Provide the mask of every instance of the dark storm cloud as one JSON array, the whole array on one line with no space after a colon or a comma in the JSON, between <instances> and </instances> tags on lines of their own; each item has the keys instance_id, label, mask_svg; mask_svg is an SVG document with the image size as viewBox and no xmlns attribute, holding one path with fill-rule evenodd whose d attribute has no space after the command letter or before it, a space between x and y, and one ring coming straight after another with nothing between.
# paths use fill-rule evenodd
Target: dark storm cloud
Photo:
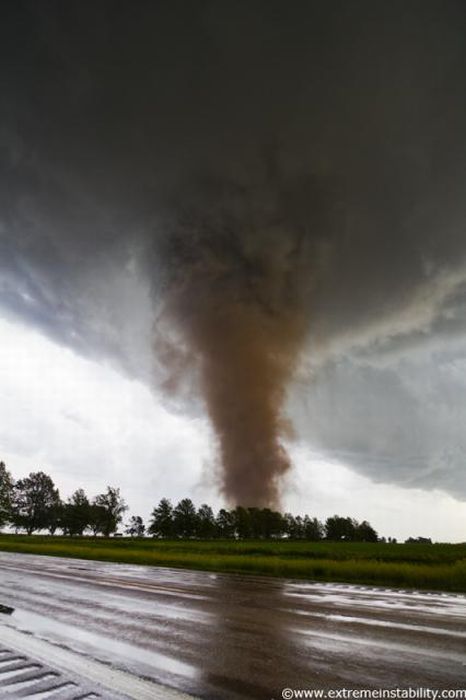
<instances>
[{"instance_id":1,"label":"dark storm cloud","mask_svg":"<svg viewBox=\"0 0 466 700\"><path fill-rule=\"evenodd\" d=\"M443 344L429 350L421 347L411 351L408 357L404 354L382 366L349 359L330 364L317 376L306 392L296 391L293 397L293 410L296 426L300 433L330 456L352 466L376 482L393 482L406 487L443 489L460 498L466 498L466 478L463 466L466 455L464 424L466 419L465 392L465 339L448 344L448 351Z\"/></svg>"},{"instance_id":2,"label":"dark storm cloud","mask_svg":"<svg viewBox=\"0 0 466 700\"><path fill-rule=\"evenodd\" d=\"M228 304L239 290L252 289L246 327L262 330L264 369L269 357L286 357L268 390L275 403L270 415L272 451L281 449L281 403L298 366L310 365L309 410L306 420L296 408L300 432L332 454L349 455L356 469L377 463L373 478L443 486L454 492L461 450L452 452L446 423L423 418L423 391L406 390L398 358L417 363L417 348L437 336L454 345L465 329L466 252L464 187L466 180L465 8L463 2L221 2L16 2L3 2L0 35L0 76L2 95L0 122L0 291L3 308L37 325L49 335L86 353L114 356L128 371L149 376L149 338L155 318L166 320L190 369L208 360L193 320L205 320L210 306L188 305L197 295L224 300L211 261L230 279ZM225 455L230 450L222 427L231 417L216 421L215 401L201 378L200 382ZM264 489L264 500L272 500L285 465L279 458ZM296 249L297 240L307 241L303 254L291 271L274 263ZM257 301L275 312L275 325L254 317ZM200 242L204 275L193 274L194 241ZM294 302L283 308L285 280L294 275ZM241 191L239 201L219 208L220 192ZM394 415L401 415L398 440L385 440ZM433 455L452 454L435 472L425 473ZM176 266L185 271L189 298L181 298ZM224 232L232 220L235 256L232 263ZM339 419L336 426L326 390L338 397ZM425 372L440 371L434 353L423 359ZM165 243L168 229L182 245L168 253ZM233 358L226 352L218 383L223 384ZM201 235L211 224L215 212L218 237ZM437 395L449 397L454 388L440 381ZM403 436L414 431L418 438L405 449Z\"/></svg>"}]
</instances>

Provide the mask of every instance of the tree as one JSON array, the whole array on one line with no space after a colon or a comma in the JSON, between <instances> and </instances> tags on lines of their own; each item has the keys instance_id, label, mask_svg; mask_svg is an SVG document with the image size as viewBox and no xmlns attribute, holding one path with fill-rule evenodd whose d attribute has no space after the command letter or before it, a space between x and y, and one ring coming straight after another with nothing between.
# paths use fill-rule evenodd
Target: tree
<instances>
[{"instance_id":1,"label":"tree","mask_svg":"<svg viewBox=\"0 0 466 700\"><path fill-rule=\"evenodd\" d=\"M368 542L378 542L378 535L376 531L372 527L369 522L363 520L356 528L355 538L357 541Z\"/></svg>"},{"instance_id":2,"label":"tree","mask_svg":"<svg viewBox=\"0 0 466 700\"><path fill-rule=\"evenodd\" d=\"M94 501L94 505L99 506L105 510L105 516L102 510L103 520L101 530L104 535L108 537L116 531L119 524L122 520L123 514L128 508L120 493L119 489L108 486L106 492L95 497Z\"/></svg>"},{"instance_id":3,"label":"tree","mask_svg":"<svg viewBox=\"0 0 466 700\"><path fill-rule=\"evenodd\" d=\"M59 493L50 477L42 472L36 472L23 479L18 480L14 485L12 492L12 513L11 522L18 528L24 528L29 536L35 531L50 527L52 520L55 516L60 503Z\"/></svg>"},{"instance_id":4,"label":"tree","mask_svg":"<svg viewBox=\"0 0 466 700\"><path fill-rule=\"evenodd\" d=\"M299 539L303 539L304 537L304 521L303 516L299 515L295 517L296 538Z\"/></svg>"},{"instance_id":5,"label":"tree","mask_svg":"<svg viewBox=\"0 0 466 700\"><path fill-rule=\"evenodd\" d=\"M285 529L285 521L281 513L272 510L268 508L264 508L259 511L260 531L259 536L268 539L274 537L278 537L282 535Z\"/></svg>"},{"instance_id":6,"label":"tree","mask_svg":"<svg viewBox=\"0 0 466 700\"><path fill-rule=\"evenodd\" d=\"M216 533L216 524L212 508L206 504L202 504L197 512L196 525L196 534L199 538L206 539L213 538Z\"/></svg>"},{"instance_id":7,"label":"tree","mask_svg":"<svg viewBox=\"0 0 466 700\"><path fill-rule=\"evenodd\" d=\"M72 536L78 535L82 536L84 531L90 524L91 515L90 510L90 503L83 489L77 489L64 505L62 510L61 525L65 534Z\"/></svg>"},{"instance_id":8,"label":"tree","mask_svg":"<svg viewBox=\"0 0 466 700\"><path fill-rule=\"evenodd\" d=\"M317 541L323 538L324 532L324 527L320 521L315 517L311 519L308 515L305 515L303 522L303 535L306 540L313 541Z\"/></svg>"},{"instance_id":9,"label":"tree","mask_svg":"<svg viewBox=\"0 0 466 700\"><path fill-rule=\"evenodd\" d=\"M263 514L262 510L256 507L248 507L247 511L249 518L249 534L248 536L254 539L258 539L264 537L264 527ZM246 522L244 519L244 523Z\"/></svg>"},{"instance_id":10,"label":"tree","mask_svg":"<svg viewBox=\"0 0 466 700\"><path fill-rule=\"evenodd\" d=\"M168 499L163 498L157 507L153 509L151 516L151 520L149 524L148 532L153 536L163 538L168 538L174 536L173 509L172 505Z\"/></svg>"},{"instance_id":11,"label":"tree","mask_svg":"<svg viewBox=\"0 0 466 700\"><path fill-rule=\"evenodd\" d=\"M249 516L249 537L256 539L267 539L281 535L285 529L285 521L281 513L272 510L268 508L260 508L251 507L246 510ZM241 521L243 514L237 508L237 513ZM240 525L246 527L246 519Z\"/></svg>"},{"instance_id":12,"label":"tree","mask_svg":"<svg viewBox=\"0 0 466 700\"><path fill-rule=\"evenodd\" d=\"M325 525L325 530L326 538L329 540L342 541L340 540L348 541L352 541L355 539L355 535L357 524L354 520L348 517L342 517L335 515L327 519Z\"/></svg>"},{"instance_id":13,"label":"tree","mask_svg":"<svg viewBox=\"0 0 466 700\"><path fill-rule=\"evenodd\" d=\"M141 516L132 516L124 532L132 537L143 537L145 533L145 526L143 520Z\"/></svg>"},{"instance_id":14,"label":"tree","mask_svg":"<svg viewBox=\"0 0 466 700\"><path fill-rule=\"evenodd\" d=\"M290 513L286 513L283 517L284 523L284 531L287 536L291 539L300 539L302 536L302 520L299 515L297 518Z\"/></svg>"},{"instance_id":15,"label":"tree","mask_svg":"<svg viewBox=\"0 0 466 700\"><path fill-rule=\"evenodd\" d=\"M8 471L4 462L0 462L0 529L9 522L11 518L12 492L14 483L10 472Z\"/></svg>"},{"instance_id":16,"label":"tree","mask_svg":"<svg viewBox=\"0 0 466 700\"><path fill-rule=\"evenodd\" d=\"M178 503L173 512L174 533L176 537L187 538L193 537L196 532L197 516L195 507L191 499L185 498Z\"/></svg>"},{"instance_id":17,"label":"tree","mask_svg":"<svg viewBox=\"0 0 466 700\"><path fill-rule=\"evenodd\" d=\"M220 509L217 515L215 523L217 536L223 538L230 538L234 537L235 526L235 522L233 514L225 509Z\"/></svg>"},{"instance_id":18,"label":"tree","mask_svg":"<svg viewBox=\"0 0 466 700\"><path fill-rule=\"evenodd\" d=\"M47 522L45 526L47 529L50 535L54 535L58 528L63 527L62 523L63 515L64 505L60 499L48 509L47 516Z\"/></svg>"},{"instance_id":19,"label":"tree","mask_svg":"<svg viewBox=\"0 0 466 700\"><path fill-rule=\"evenodd\" d=\"M234 522L234 530L235 534L239 539L243 539L250 538L252 530L251 525L251 519L250 512L246 509L240 506L237 506L232 513L233 518Z\"/></svg>"},{"instance_id":20,"label":"tree","mask_svg":"<svg viewBox=\"0 0 466 700\"><path fill-rule=\"evenodd\" d=\"M108 518L107 509L103 506L92 503L89 507L89 521L88 526L94 536L100 533L104 533L107 525Z\"/></svg>"}]
</instances>

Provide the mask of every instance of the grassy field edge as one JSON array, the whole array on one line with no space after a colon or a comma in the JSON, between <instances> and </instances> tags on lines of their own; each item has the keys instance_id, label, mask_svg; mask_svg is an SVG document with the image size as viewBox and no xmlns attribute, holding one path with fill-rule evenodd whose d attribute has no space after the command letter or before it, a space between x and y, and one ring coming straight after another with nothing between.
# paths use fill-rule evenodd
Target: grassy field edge
<instances>
[{"instance_id":1,"label":"grassy field edge","mask_svg":"<svg viewBox=\"0 0 466 700\"><path fill-rule=\"evenodd\" d=\"M262 575L309 580L457 592L466 593L466 545L423 545L309 542L293 541L174 541L91 538L74 538L39 536L0 535L0 551L74 558L119 563L194 569L207 571Z\"/></svg>"}]
</instances>

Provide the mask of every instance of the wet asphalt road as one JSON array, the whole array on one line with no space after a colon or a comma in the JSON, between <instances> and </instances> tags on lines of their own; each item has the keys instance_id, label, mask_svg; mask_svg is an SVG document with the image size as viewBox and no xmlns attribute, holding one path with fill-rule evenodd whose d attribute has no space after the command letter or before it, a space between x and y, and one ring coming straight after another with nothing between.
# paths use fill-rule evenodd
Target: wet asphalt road
<instances>
[{"instance_id":1,"label":"wet asphalt road","mask_svg":"<svg viewBox=\"0 0 466 700\"><path fill-rule=\"evenodd\" d=\"M317 584L265 578L124 565L4 553L0 552L0 603L16 607L7 623L39 637L166 685L212 700L246 698L279 699L283 688L380 688L399 687L466 688L466 597L459 595L418 593L338 584Z\"/></svg>"}]
</instances>

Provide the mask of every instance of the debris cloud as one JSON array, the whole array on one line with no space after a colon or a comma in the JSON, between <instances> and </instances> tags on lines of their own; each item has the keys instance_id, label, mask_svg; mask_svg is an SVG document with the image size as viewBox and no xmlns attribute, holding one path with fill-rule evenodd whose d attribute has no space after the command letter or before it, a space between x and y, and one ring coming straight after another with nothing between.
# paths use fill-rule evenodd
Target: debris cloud
<instances>
[{"instance_id":1,"label":"debris cloud","mask_svg":"<svg viewBox=\"0 0 466 700\"><path fill-rule=\"evenodd\" d=\"M297 366L308 333L308 305L312 290L323 227L328 227L329 219L322 183L316 178L302 179L285 184L265 178L260 183L206 182L188 195L177 216L165 228L165 234L156 240L156 257L164 275L161 297L167 319L178 327L190 366L199 370L199 383L211 421L218 436L225 494L231 502L244 505L277 505L280 479L291 466L282 440L291 435L291 427L283 414L283 406L288 386ZM164 354L169 363L178 356L175 349ZM171 367L175 375L181 368L175 359ZM175 378L166 384L170 390L178 383Z\"/></svg>"}]
</instances>

